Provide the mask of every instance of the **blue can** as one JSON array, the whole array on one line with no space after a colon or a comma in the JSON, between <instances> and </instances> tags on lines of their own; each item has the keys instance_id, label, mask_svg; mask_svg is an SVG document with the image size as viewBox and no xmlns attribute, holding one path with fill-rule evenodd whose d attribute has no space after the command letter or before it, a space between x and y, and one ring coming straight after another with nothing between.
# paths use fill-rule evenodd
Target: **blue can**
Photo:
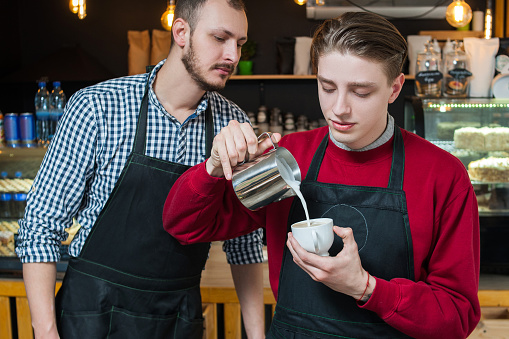
<instances>
[{"instance_id":1,"label":"blue can","mask_svg":"<svg viewBox=\"0 0 509 339\"><path fill-rule=\"evenodd\" d=\"M14 113L6 113L4 117L4 130L6 145L9 147L20 147L20 138L19 119L18 114Z\"/></svg>"},{"instance_id":2,"label":"blue can","mask_svg":"<svg viewBox=\"0 0 509 339\"><path fill-rule=\"evenodd\" d=\"M35 119L33 114L29 112L21 113L19 117L20 135L20 143L22 147L32 147L36 146Z\"/></svg>"}]
</instances>

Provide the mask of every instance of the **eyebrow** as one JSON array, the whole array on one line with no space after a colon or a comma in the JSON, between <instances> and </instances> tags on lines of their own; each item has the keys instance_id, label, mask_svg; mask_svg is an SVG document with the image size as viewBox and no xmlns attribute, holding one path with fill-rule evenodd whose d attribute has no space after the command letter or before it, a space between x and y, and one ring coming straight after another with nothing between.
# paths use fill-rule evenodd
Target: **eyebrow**
<instances>
[{"instance_id":1,"label":"eyebrow","mask_svg":"<svg viewBox=\"0 0 509 339\"><path fill-rule=\"evenodd\" d=\"M364 81L366 82L352 82L348 83L348 86L351 87L362 87L366 88L371 87L375 87L377 83L369 81ZM331 80L328 79L321 76L317 76L318 80L321 82L328 84L334 85L335 83Z\"/></svg>"}]
</instances>

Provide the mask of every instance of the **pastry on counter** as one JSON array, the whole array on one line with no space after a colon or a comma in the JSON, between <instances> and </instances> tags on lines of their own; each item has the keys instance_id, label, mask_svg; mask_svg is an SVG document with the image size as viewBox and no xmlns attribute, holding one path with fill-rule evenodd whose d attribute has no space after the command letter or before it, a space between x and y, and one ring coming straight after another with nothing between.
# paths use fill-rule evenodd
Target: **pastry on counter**
<instances>
[{"instance_id":1,"label":"pastry on counter","mask_svg":"<svg viewBox=\"0 0 509 339\"><path fill-rule=\"evenodd\" d=\"M480 128L470 127L464 127L454 131L454 138L453 136L455 147L458 149L467 149L477 151L483 151L485 148L485 140L483 132Z\"/></svg>"},{"instance_id":2,"label":"pastry on counter","mask_svg":"<svg viewBox=\"0 0 509 339\"><path fill-rule=\"evenodd\" d=\"M478 160L470 162L468 166L468 172L472 180L484 182L509 182L509 158L488 157Z\"/></svg>"},{"instance_id":3,"label":"pastry on counter","mask_svg":"<svg viewBox=\"0 0 509 339\"><path fill-rule=\"evenodd\" d=\"M466 149L480 151L505 151L509 150L509 128L505 127L484 127L480 128L470 127L464 127L454 131L454 144L457 149Z\"/></svg>"}]
</instances>

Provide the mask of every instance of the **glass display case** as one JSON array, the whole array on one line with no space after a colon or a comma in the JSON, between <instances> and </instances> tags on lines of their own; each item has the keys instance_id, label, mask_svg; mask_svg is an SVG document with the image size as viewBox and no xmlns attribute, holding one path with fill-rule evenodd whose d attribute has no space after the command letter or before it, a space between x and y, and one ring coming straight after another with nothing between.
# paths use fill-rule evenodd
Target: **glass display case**
<instances>
[{"instance_id":1,"label":"glass display case","mask_svg":"<svg viewBox=\"0 0 509 339\"><path fill-rule=\"evenodd\" d=\"M0 272L5 273L21 272L22 266L14 251L18 233L18 219L23 217L24 212L26 205L26 198L47 149L41 147L27 148L13 148L0 146ZM66 265L68 241L61 245L61 252L63 261L57 264L57 268L60 272L65 271Z\"/></svg>"},{"instance_id":2,"label":"glass display case","mask_svg":"<svg viewBox=\"0 0 509 339\"><path fill-rule=\"evenodd\" d=\"M467 168L478 199L480 216L509 216L509 100L477 98L455 99L440 98L432 99L413 97L405 97L405 110L404 114L405 128L417 134L459 158Z\"/></svg>"}]
</instances>

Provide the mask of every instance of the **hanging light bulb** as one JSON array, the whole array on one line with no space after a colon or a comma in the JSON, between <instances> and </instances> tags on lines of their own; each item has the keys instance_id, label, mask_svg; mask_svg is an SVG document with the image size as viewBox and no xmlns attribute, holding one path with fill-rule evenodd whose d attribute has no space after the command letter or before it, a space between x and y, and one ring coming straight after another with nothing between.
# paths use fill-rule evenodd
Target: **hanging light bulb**
<instances>
[{"instance_id":1,"label":"hanging light bulb","mask_svg":"<svg viewBox=\"0 0 509 339\"><path fill-rule=\"evenodd\" d=\"M316 5L321 6L323 6L325 4L325 0L316 0Z\"/></svg>"},{"instance_id":2,"label":"hanging light bulb","mask_svg":"<svg viewBox=\"0 0 509 339\"><path fill-rule=\"evenodd\" d=\"M454 27L463 27L469 24L472 18L472 11L469 5L465 1L461 0L455 0L447 7L446 14L446 19L449 24Z\"/></svg>"},{"instance_id":3,"label":"hanging light bulb","mask_svg":"<svg viewBox=\"0 0 509 339\"><path fill-rule=\"evenodd\" d=\"M69 7L71 11L73 14L77 14L79 9L79 0L70 0L69 3Z\"/></svg>"},{"instance_id":4,"label":"hanging light bulb","mask_svg":"<svg viewBox=\"0 0 509 339\"><path fill-rule=\"evenodd\" d=\"M171 31L171 29L173 21L175 8L175 0L168 0L167 3L167 8L166 10L161 17L161 24L163 28L169 31Z\"/></svg>"},{"instance_id":5,"label":"hanging light bulb","mask_svg":"<svg viewBox=\"0 0 509 339\"><path fill-rule=\"evenodd\" d=\"M485 31L484 38L487 39L491 39L492 35L492 12L491 8L487 8L486 10L485 21Z\"/></svg>"},{"instance_id":6,"label":"hanging light bulb","mask_svg":"<svg viewBox=\"0 0 509 339\"><path fill-rule=\"evenodd\" d=\"M79 19L83 19L87 16L86 11L86 0L78 0L78 8L79 6L78 13L78 17Z\"/></svg>"},{"instance_id":7,"label":"hanging light bulb","mask_svg":"<svg viewBox=\"0 0 509 339\"><path fill-rule=\"evenodd\" d=\"M295 3L299 5L302 5L306 4L307 0L294 0Z\"/></svg>"}]
</instances>

